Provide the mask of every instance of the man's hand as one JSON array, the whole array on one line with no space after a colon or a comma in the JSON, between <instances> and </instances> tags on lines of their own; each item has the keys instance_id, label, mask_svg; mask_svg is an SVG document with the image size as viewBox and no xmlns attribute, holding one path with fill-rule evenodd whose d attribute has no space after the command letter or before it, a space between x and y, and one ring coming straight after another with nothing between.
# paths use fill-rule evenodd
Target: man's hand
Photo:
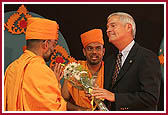
<instances>
[{"instance_id":1,"label":"man's hand","mask_svg":"<svg viewBox=\"0 0 168 115\"><path fill-rule=\"evenodd\" d=\"M101 88L93 88L92 95L92 96L96 96L94 97L101 99L105 99L112 102L115 102L115 94L105 89Z\"/></svg>"},{"instance_id":2,"label":"man's hand","mask_svg":"<svg viewBox=\"0 0 168 115\"><path fill-rule=\"evenodd\" d=\"M92 99L92 96L89 92L85 91L85 96L88 97L88 98L91 102Z\"/></svg>"},{"instance_id":3,"label":"man's hand","mask_svg":"<svg viewBox=\"0 0 168 115\"><path fill-rule=\"evenodd\" d=\"M53 71L54 71L55 74L58 81L59 83L60 81L63 77L63 66L61 66L61 63L56 63Z\"/></svg>"}]
</instances>

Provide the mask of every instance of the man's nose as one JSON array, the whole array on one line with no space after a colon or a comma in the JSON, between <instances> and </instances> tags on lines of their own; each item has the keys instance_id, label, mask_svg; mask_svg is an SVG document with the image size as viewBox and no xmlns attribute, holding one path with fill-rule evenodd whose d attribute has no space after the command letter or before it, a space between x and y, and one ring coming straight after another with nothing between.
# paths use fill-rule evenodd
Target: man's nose
<instances>
[{"instance_id":1,"label":"man's nose","mask_svg":"<svg viewBox=\"0 0 168 115\"><path fill-rule=\"evenodd\" d=\"M95 48L93 48L92 51L92 53L97 53L98 50Z\"/></svg>"},{"instance_id":2,"label":"man's nose","mask_svg":"<svg viewBox=\"0 0 168 115\"><path fill-rule=\"evenodd\" d=\"M97 50L95 49L93 49L92 53L97 53Z\"/></svg>"},{"instance_id":3,"label":"man's nose","mask_svg":"<svg viewBox=\"0 0 168 115\"><path fill-rule=\"evenodd\" d=\"M107 32L111 31L111 28L109 26L106 31Z\"/></svg>"}]
</instances>

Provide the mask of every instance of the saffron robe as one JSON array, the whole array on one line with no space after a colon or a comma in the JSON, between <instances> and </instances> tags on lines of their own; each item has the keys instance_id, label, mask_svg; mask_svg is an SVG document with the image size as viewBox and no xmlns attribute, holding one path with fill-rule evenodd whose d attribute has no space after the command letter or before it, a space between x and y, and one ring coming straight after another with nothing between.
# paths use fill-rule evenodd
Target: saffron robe
<instances>
[{"instance_id":1,"label":"saffron robe","mask_svg":"<svg viewBox=\"0 0 168 115\"><path fill-rule=\"evenodd\" d=\"M60 92L59 84L54 73L46 64L43 58L39 56L37 56L32 52L28 50L25 50L24 52L19 58L9 65L5 73L4 84L4 107L5 111L65 111L66 109L66 104L67 104L61 95L61 90Z\"/></svg>"},{"instance_id":2,"label":"saffron robe","mask_svg":"<svg viewBox=\"0 0 168 115\"><path fill-rule=\"evenodd\" d=\"M68 88L69 92L71 95L76 105L83 107L89 108L93 107L92 106L89 99L87 99L89 98L84 95L86 95L84 91L80 90L79 90L71 85L72 84L68 82ZM104 86L103 87L104 83L104 63L102 60L102 65L98 73L98 78L97 76L96 84L100 87L98 88L103 88ZM89 70L87 64L87 62L85 61L78 61L82 66L83 64L83 66L86 70ZM92 76L90 72L88 71L89 73L89 77L91 78Z\"/></svg>"}]
</instances>

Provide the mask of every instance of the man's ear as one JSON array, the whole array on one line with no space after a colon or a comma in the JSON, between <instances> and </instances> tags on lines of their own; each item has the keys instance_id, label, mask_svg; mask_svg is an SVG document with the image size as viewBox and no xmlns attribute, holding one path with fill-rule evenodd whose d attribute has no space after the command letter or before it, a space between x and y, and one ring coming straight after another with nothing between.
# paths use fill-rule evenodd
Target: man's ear
<instances>
[{"instance_id":1,"label":"man's ear","mask_svg":"<svg viewBox=\"0 0 168 115\"><path fill-rule=\"evenodd\" d=\"M128 32L132 32L132 25L130 24L125 25L127 26L127 30Z\"/></svg>"},{"instance_id":2,"label":"man's ear","mask_svg":"<svg viewBox=\"0 0 168 115\"><path fill-rule=\"evenodd\" d=\"M42 49L45 49L43 50L48 49L48 40L44 40L46 41L43 41L41 45L42 47Z\"/></svg>"},{"instance_id":3,"label":"man's ear","mask_svg":"<svg viewBox=\"0 0 168 115\"><path fill-rule=\"evenodd\" d=\"M105 48L103 48L103 57L105 53Z\"/></svg>"},{"instance_id":4,"label":"man's ear","mask_svg":"<svg viewBox=\"0 0 168 115\"><path fill-rule=\"evenodd\" d=\"M86 56L86 52L84 48L83 47L83 52L84 56Z\"/></svg>"}]
</instances>

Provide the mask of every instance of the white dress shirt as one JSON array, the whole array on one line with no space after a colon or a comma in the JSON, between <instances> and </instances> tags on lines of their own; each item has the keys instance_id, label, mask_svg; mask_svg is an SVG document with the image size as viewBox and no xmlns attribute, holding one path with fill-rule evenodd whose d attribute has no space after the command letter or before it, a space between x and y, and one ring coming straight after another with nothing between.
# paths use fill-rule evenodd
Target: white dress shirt
<instances>
[{"instance_id":1,"label":"white dress shirt","mask_svg":"<svg viewBox=\"0 0 168 115\"><path fill-rule=\"evenodd\" d=\"M122 60L121 67L122 67L131 49L135 43L134 39L129 45L128 45L121 51L122 55L121 60Z\"/></svg>"}]
</instances>

